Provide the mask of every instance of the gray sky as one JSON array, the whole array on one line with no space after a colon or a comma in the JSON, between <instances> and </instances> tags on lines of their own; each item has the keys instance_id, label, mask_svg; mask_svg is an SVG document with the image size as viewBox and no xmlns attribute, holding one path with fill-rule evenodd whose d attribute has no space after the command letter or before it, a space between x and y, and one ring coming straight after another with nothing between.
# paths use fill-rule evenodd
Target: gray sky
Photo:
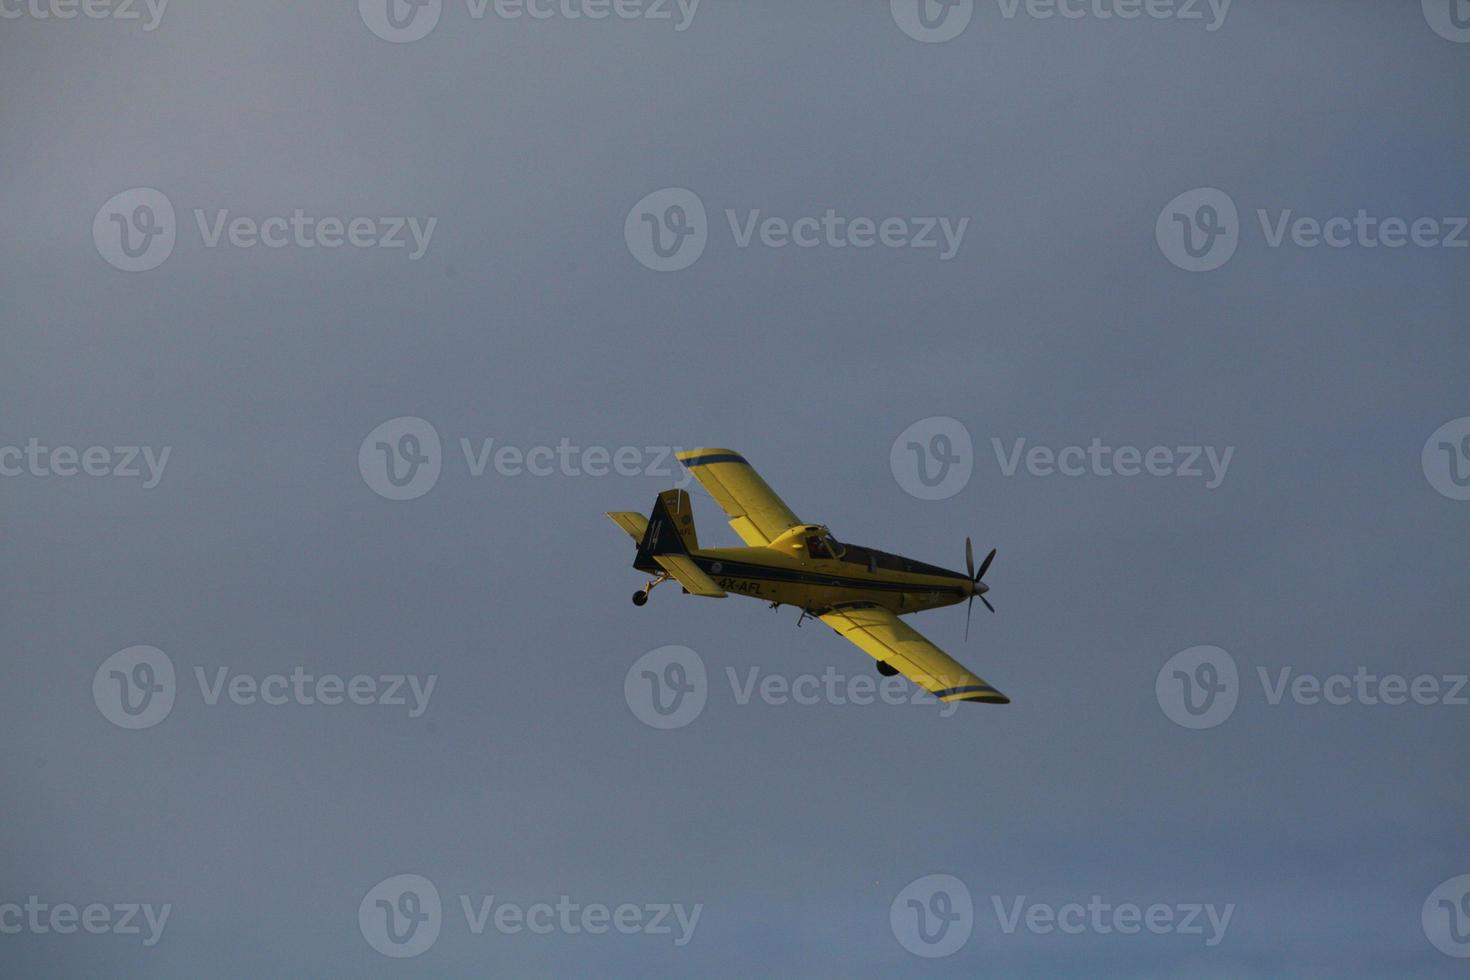
<instances>
[{"instance_id":1,"label":"gray sky","mask_svg":"<svg viewBox=\"0 0 1470 980\"><path fill-rule=\"evenodd\" d=\"M509 18L449 0L420 40L376 37L371 4L169 4L159 20L51 19L9 0L0 27L3 302L0 444L6 519L0 730L0 974L19 976L746 976L1449 977L1464 969L1432 937L1470 954L1470 902L1455 910L1469 866L1464 704L1271 702L1280 674L1433 676L1445 696L1464 672L1465 519L1453 482L1470 457L1439 456L1437 428L1467 415L1470 292L1466 178L1470 46L1416 2L1238 3L1200 16L1098 17L1128 0L1099 0L1074 19L983 0L957 37L926 43L905 4L703 2L686 18ZM694 599L666 586L635 610L631 544L602 512L647 509L679 475L646 446L741 450L802 518L827 523L838 537L961 568L965 535L1000 554L987 577L998 614L941 609L908 621L1014 700L1010 706L742 702L729 677L874 676L872 660L824 627L750 601ZM299 666L310 675L436 677L421 714L394 704L209 703L219 670L257 682ZM529 907L565 896L578 905L700 907L690 933L471 930L460 898ZM1054 473L998 459L1016 448L1085 446L1232 449L1222 479ZM1012 908L1088 902L1230 909L1228 928L1131 933L1005 928ZM635 660L671 643L693 649L708 672L703 712L676 730L645 725L624 690ZM944 500L919 499L889 461L900 432L938 416L957 420L972 439L971 478ZM412 500L389 500L358 451L376 426L405 416L425 419L440 439L438 481ZM424 876L443 900L437 940L411 959L380 955L370 937L375 885L402 873ZM473 472L460 444L637 448L636 476ZM1197 731L1170 720L1171 656L1206 644L1238 666L1233 713ZM974 903L969 938L945 957L916 956L900 927L911 881L958 878ZM138 731L119 726L108 657L141 644L162 650L175 672L167 716ZM704 251L678 271L654 271L639 199L669 187L688 190L704 208ZM161 933L59 934L21 909L32 895L45 904L170 907ZM1208 221L1195 188L1218 188L1238 211L1208 271L1192 272L1171 228ZM831 208L846 245L768 246L750 220L820 218ZM853 219L889 219L900 239L969 219L953 249L852 244ZM76 474L29 442L127 470L120 447L148 447L159 478ZM1401 248L1369 247L1359 214L1436 221ZM1343 248L1271 237L1301 216L1338 223ZM694 492L704 542L738 544L712 500ZM124 272L120 221L137 249L154 268Z\"/></svg>"}]
</instances>

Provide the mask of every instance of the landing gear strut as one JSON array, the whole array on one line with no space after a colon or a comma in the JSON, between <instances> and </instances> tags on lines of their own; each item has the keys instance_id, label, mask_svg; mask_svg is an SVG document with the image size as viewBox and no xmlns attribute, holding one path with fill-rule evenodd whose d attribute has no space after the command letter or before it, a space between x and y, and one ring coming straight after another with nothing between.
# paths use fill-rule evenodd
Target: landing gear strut
<instances>
[{"instance_id":1,"label":"landing gear strut","mask_svg":"<svg viewBox=\"0 0 1470 980\"><path fill-rule=\"evenodd\" d=\"M665 581L671 580L671 576L665 573L649 581L645 588L637 591L633 594L632 599L633 604L640 607L646 604L649 598L649 594L653 588Z\"/></svg>"}]
</instances>

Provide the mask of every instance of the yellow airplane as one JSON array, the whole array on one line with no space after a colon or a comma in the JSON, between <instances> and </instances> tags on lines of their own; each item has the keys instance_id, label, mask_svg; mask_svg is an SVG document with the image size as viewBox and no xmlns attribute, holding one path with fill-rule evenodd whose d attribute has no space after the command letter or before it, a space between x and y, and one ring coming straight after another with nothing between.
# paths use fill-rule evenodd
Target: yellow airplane
<instances>
[{"instance_id":1,"label":"yellow airplane","mask_svg":"<svg viewBox=\"0 0 1470 980\"><path fill-rule=\"evenodd\" d=\"M992 611L983 578L996 554L993 548L976 571L970 541L966 538L966 575L870 548L836 542L826 527L802 522L739 453L724 448L702 448L677 455L724 511L746 548L701 548L696 535L689 493L672 489L659 494L648 518L637 512L608 512L608 516L638 543L633 567L655 576L633 596L634 605L644 605L652 588L668 580L677 581L688 594L721 598L733 593L769 601L773 609L788 603L801 609L798 625L808 616L818 618L874 658L882 675L901 674L944 702L965 701L1005 704L1009 699L903 622L898 616L979 598Z\"/></svg>"}]
</instances>

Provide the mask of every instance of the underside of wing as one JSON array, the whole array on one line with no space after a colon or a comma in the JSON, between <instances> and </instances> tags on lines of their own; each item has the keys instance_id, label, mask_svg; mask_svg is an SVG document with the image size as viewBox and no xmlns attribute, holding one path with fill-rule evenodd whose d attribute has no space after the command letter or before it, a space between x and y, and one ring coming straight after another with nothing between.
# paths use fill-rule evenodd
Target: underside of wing
<instances>
[{"instance_id":1,"label":"underside of wing","mask_svg":"<svg viewBox=\"0 0 1470 980\"><path fill-rule=\"evenodd\" d=\"M727 514L731 526L748 546L761 546L768 544L785 530L801 522L771 488L740 454L728 449L703 448L679 453L678 457Z\"/></svg>"},{"instance_id":2,"label":"underside of wing","mask_svg":"<svg viewBox=\"0 0 1470 980\"><path fill-rule=\"evenodd\" d=\"M877 660L887 663L913 682L943 701L972 701L1002 704L1009 703L1009 698L968 670L904 622L893 611L874 605L841 606L819 617L833 629Z\"/></svg>"}]
</instances>

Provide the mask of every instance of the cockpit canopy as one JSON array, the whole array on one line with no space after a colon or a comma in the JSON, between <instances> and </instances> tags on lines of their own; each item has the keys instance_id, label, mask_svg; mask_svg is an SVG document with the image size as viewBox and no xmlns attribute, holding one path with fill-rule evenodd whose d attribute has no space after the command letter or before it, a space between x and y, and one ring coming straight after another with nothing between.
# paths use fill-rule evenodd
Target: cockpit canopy
<instances>
[{"instance_id":1,"label":"cockpit canopy","mask_svg":"<svg viewBox=\"0 0 1470 980\"><path fill-rule=\"evenodd\" d=\"M800 552L804 550L809 558L815 560L837 560L866 568L870 572L889 570L968 580L968 576L873 548L840 542L834 538L825 525L795 525L781 536L782 545Z\"/></svg>"},{"instance_id":2,"label":"cockpit canopy","mask_svg":"<svg viewBox=\"0 0 1470 980\"><path fill-rule=\"evenodd\" d=\"M803 539L807 552L812 558L836 560L842 558L846 550L845 546L835 540L825 526L809 525L803 529Z\"/></svg>"}]
</instances>

